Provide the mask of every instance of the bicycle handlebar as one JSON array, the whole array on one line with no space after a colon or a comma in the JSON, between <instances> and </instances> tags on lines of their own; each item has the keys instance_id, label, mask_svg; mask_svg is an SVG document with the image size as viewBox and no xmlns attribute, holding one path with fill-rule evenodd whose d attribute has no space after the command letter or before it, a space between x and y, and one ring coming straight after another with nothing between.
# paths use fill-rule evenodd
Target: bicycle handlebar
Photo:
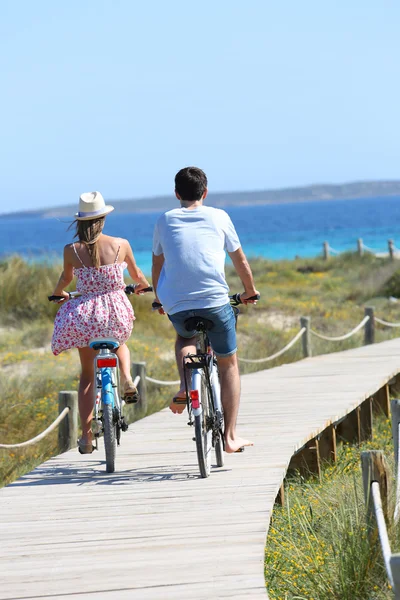
<instances>
[{"instance_id":1,"label":"bicycle handlebar","mask_svg":"<svg viewBox=\"0 0 400 600\"><path fill-rule=\"evenodd\" d=\"M135 287L137 287L133 284L130 284L125 287L125 292L127 295L131 295L135 291ZM65 299L63 296L53 295L49 296L48 295L48 300L54 302L58 302ZM69 296L69 299L81 296L81 293L76 291L72 291L74 292L68 292ZM140 289L140 293L143 293L152 292L154 287L150 286L141 290Z\"/></svg>"},{"instance_id":2,"label":"bicycle handlebar","mask_svg":"<svg viewBox=\"0 0 400 600\"><path fill-rule=\"evenodd\" d=\"M229 295L230 303L233 306L237 306L241 304L243 304L240 293L237 293L230 296ZM161 304L157 302L153 302L152 305L152 309L155 311L161 308L162 308L162 304ZM260 294L257 294L247 299L247 301L256 301L260 299Z\"/></svg>"}]
</instances>

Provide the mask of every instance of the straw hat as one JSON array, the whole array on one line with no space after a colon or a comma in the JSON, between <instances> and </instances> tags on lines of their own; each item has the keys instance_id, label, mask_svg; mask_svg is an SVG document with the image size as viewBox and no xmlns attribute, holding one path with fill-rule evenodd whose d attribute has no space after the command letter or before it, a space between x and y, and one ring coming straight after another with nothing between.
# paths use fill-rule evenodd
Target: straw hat
<instances>
[{"instance_id":1,"label":"straw hat","mask_svg":"<svg viewBox=\"0 0 400 600\"><path fill-rule=\"evenodd\" d=\"M101 193L99 192L89 192L81 194L79 201L79 211L75 215L76 220L87 220L94 219L99 217L104 216L114 210L114 207L109 205L107 206Z\"/></svg>"}]
</instances>

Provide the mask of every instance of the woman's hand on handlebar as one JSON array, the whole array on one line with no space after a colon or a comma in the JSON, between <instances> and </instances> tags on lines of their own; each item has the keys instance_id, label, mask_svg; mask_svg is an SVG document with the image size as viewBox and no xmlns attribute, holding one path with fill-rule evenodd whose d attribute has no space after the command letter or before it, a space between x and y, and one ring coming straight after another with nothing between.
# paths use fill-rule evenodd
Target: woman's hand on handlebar
<instances>
[{"instance_id":1,"label":"woman's hand on handlebar","mask_svg":"<svg viewBox=\"0 0 400 600\"><path fill-rule=\"evenodd\" d=\"M52 299L51 301L58 304L61 304L70 299L70 294L63 290L61 292L57 293L54 292L53 295L48 297L49 300ZM54 300L51 298L54 297ZM58 298L60 299L55 299Z\"/></svg>"},{"instance_id":2,"label":"woman's hand on handlebar","mask_svg":"<svg viewBox=\"0 0 400 600\"><path fill-rule=\"evenodd\" d=\"M153 289L148 282L144 282L140 283L137 283L134 287L134 293L137 295L142 295L143 293L153 291Z\"/></svg>"}]
</instances>

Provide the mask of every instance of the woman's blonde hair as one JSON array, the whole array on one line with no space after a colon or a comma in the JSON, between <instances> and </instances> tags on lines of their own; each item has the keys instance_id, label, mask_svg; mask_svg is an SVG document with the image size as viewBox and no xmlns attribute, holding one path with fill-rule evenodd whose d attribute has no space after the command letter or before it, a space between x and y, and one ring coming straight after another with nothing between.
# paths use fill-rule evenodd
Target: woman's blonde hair
<instances>
[{"instance_id":1,"label":"woman's blonde hair","mask_svg":"<svg viewBox=\"0 0 400 600\"><path fill-rule=\"evenodd\" d=\"M79 239L79 241L85 244L91 259L93 266L97 268L100 266L100 260L97 241L101 234L105 223L105 216L94 219L86 220L75 220L71 225L76 224L76 232L74 237Z\"/></svg>"}]
</instances>

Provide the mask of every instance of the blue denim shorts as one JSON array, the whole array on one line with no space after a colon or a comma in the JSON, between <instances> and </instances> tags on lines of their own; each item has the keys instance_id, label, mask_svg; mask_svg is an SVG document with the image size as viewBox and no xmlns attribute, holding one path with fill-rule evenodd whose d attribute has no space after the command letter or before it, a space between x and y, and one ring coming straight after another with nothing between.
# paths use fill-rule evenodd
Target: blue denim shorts
<instances>
[{"instance_id":1,"label":"blue denim shorts","mask_svg":"<svg viewBox=\"0 0 400 600\"><path fill-rule=\"evenodd\" d=\"M232 307L229 303L224 306L201 309L186 310L168 316L178 334L184 338L190 338L196 335L196 331L186 331L184 323L188 318L196 316L207 318L213 322L214 326L208 332L208 336L215 354L220 357L227 357L235 354L237 350L236 333L236 321L234 312Z\"/></svg>"}]
</instances>

